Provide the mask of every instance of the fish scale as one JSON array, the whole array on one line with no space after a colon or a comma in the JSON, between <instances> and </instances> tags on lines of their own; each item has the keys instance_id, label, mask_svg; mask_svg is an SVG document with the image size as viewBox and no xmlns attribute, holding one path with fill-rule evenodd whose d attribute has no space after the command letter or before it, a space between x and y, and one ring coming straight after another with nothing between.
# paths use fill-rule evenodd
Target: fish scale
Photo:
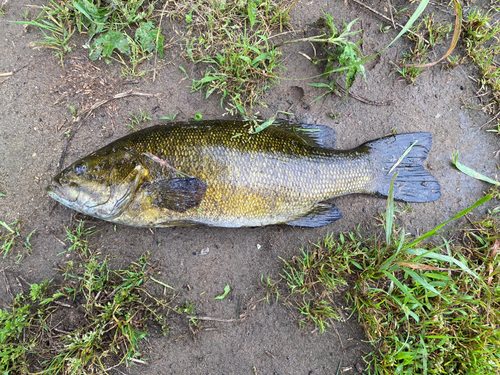
<instances>
[{"instance_id":1,"label":"fish scale","mask_svg":"<svg viewBox=\"0 0 500 375\"><path fill-rule=\"evenodd\" d=\"M367 143L353 150L336 150L322 146L322 137L329 129L323 126L303 125L280 123L256 134L249 134L249 121L203 121L151 127L124 137L74 163L55 178L49 193L53 198L78 211L118 223L149 227L202 224L227 227L256 226L285 223L292 225L314 226L326 224L340 218L340 211L332 204L324 201L346 194L359 193L387 195L392 175L397 172L395 189L400 199L412 201L431 201L439 197L439 184L421 166L430 146L430 134L416 133L385 138ZM389 169L416 138L422 143L413 147L406 160L390 174ZM415 163L418 177L406 175ZM69 202L64 196L78 197L75 202ZM86 172L77 174L83 164ZM106 168L113 171L106 174Z\"/></svg>"},{"instance_id":2,"label":"fish scale","mask_svg":"<svg viewBox=\"0 0 500 375\"><path fill-rule=\"evenodd\" d=\"M198 177L207 182L208 188L205 197L196 211L173 215L170 220L202 221L212 225L219 223L226 225L241 223L245 226L266 225L275 222L286 222L297 218L312 210L315 203L333 197L356 192L366 192L369 179L369 164L368 159L348 157L338 153L309 146L301 141L290 143L288 137L278 138L271 133L249 136L247 128L232 129L228 127L218 129L212 125L201 132L199 127L188 129L179 127L171 130L171 134L164 134L168 129L161 128L150 134L146 141L137 140L133 147L142 152L153 149L161 150L160 157L180 171L189 175ZM122 220L128 222L139 216L155 216L156 209L148 209L150 204L131 205L129 215L123 215ZM162 138L172 139L168 149L160 147ZM246 132L245 136L232 138L237 130ZM219 145L228 143L233 147L223 147ZM267 150L258 147L264 142ZM191 151L197 149L196 158ZM210 173L204 170L207 166Z\"/></svg>"}]
</instances>

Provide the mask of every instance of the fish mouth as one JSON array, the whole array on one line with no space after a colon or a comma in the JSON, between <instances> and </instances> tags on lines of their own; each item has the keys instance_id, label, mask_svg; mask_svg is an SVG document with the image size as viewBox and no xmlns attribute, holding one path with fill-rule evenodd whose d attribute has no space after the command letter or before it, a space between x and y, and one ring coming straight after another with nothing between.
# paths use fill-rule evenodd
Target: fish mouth
<instances>
[{"instance_id":1,"label":"fish mouth","mask_svg":"<svg viewBox=\"0 0 500 375\"><path fill-rule=\"evenodd\" d=\"M49 184L46 188L46 192L49 196L50 197L56 200L59 200L56 198L59 198L60 194L60 184L57 183L53 180L52 180L50 186Z\"/></svg>"},{"instance_id":2,"label":"fish mouth","mask_svg":"<svg viewBox=\"0 0 500 375\"><path fill-rule=\"evenodd\" d=\"M74 202L78 199L79 193L78 191L65 187L56 179L52 179L51 183L46 189L48 196L57 201L63 204L67 204L69 202Z\"/></svg>"}]
</instances>

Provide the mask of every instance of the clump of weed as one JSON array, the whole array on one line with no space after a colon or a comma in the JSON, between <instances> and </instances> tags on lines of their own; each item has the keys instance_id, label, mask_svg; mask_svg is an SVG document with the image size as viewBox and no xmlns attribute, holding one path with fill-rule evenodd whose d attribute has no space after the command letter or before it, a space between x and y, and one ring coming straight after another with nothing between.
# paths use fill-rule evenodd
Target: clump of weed
<instances>
[{"instance_id":1,"label":"clump of weed","mask_svg":"<svg viewBox=\"0 0 500 375\"><path fill-rule=\"evenodd\" d=\"M49 4L42 8L41 13L32 21L19 21L18 23L38 27L44 35L43 39L34 43L34 45L56 49L55 55L60 58L63 64L63 54L71 51L70 41L75 31L89 36L85 47L89 49L89 56L90 60L104 59L109 62L115 54L124 65L123 73L131 75L141 75L146 72L136 72L137 66L143 61L150 58L156 52L162 58L164 37L161 35L161 31L152 20L155 1L139 0L126 1L118 0L109 1L71 0L50 0ZM122 56L128 56L128 63Z\"/></svg>"},{"instance_id":2,"label":"clump of weed","mask_svg":"<svg viewBox=\"0 0 500 375\"><path fill-rule=\"evenodd\" d=\"M146 111L141 110L139 114L137 115L136 115L131 112L129 112L130 116L127 123L125 125L129 127L131 131L135 131L143 122L147 121L151 121L152 119L147 113Z\"/></svg>"},{"instance_id":3,"label":"clump of weed","mask_svg":"<svg viewBox=\"0 0 500 375\"><path fill-rule=\"evenodd\" d=\"M285 262L282 276L290 288L286 295L281 291L281 298L294 304L306 317L301 321L315 323L321 332L328 328L327 322L335 317L332 301L337 288L346 281L350 284L344 294L357 313L375 350L370 357L370 372L376 374L401 373L497 373L500 369L500 238L499 221L490 218L465 231L462 243L455 244L443 239L441 245L431 245L426 240L432 237L439 238L443 226L462 217L493 197L490 193L475 204L429 232L417 238L408 238L403 227L396 234L393 230L394 205L390 197L385 218L385 240L363 238L358 234L341 235L338 240L329 235L312 250L302 251L301 255ZM291 299L294 295L300 295L303 300Z\"/></svg>"},{"instance_id":4,"label":"clump of weed","mask_svg":"<svg viewBox=\"0 0 500 375\"><path fill-rule=\"evenodd\" d=\"M174 308L175 311L180 314L193 314L196 308L196 307L192 301L187 300L181 305Z\"/></svg>"},{"instance_id":5,"label":"clump of weed","mask_svg":"<svg viewBox=\"0 0 500 375\"><path fill-rule=\"evenodd\" d=\"M72 249L80 258L78 265L71 261L65 263L61 270L64 280L59 283L49 280L30 285L30 291L17 295L9 311L0 309L0 373L35 373L42 374L71 373L107 373L111 369L123 363L145 363L139 344L148 335L146 325L157 327L164 335L169 330L165 316L174 296L155 298L146 287L153 269L148 264L148 253L125 269L114 270L110 266L107 258L88 251L87 238L94 233L81 223L74 231L68 231Z\"/></svg>"},{"instance_id":6,"label":"clump of weed","mask_svg":"<svg viewBox=\"0 0 500 375\"><path fill-rule=\"evenodd\" d=\"M336 27L332 17L329 13L324 13L317 23L317 26L321 29L321 34L311 37L293 40L285 43L305 42L316 43L321 45L327 56L325 59L309 58L314 65L322 61L325 66L323 74L324 80L333 77L328 84L322 83L311 83L310 85L315 87L326 88L327 91L312 101L314 102L326 95L330 93L338 94L337 87L337 80L345 75L344 82L344 88L347 95L350 88L353 84L358 74L366 79L364 66L362 65L363 55L359 47L360 41L354 42L350 39L361 32L361 30L351 31L357 19L347 23L343 21L341 31Z\"/></svg>"},{"instance_id":7,"label":"clump of weed","mask_svg":"<svg viewBox=\"0 0 500 375\"><path fill-rule=\"evenodd\" d=\"M69 241L71 245L67 249L57 255L64 254L70 252L74 252L81 256L86 257L90 257L93 253L89 247L89 238L95 234L94 227L86 227L84 221L80 220L77 226L72 228L68 227L64 227L66 234L65 241Z\"/></svg>"},{"instance_id":8,"label":"clump of weed","mask_svg":"<svg viewBox=\"0 0 500 375\"><path fill-rule=\"evenodd\" d=\"M322 333L335 321L342 321L342 316L336 302L346 290L347 282L344 277L349 272L352 265L350 260L355 258L362 250L360 241L356 241L351 233L350 237L357 245L353 245L342 236L339 243L335 241L333 235L329 235L311 249L301 249L300 255L294 257L289 261L283 260L284 264L279 280L274 282L269 275L266 280L262 275L261 282L266 286L267 292L266 299L269 304L271 300L279 301L280 297L284 303L295 308L300 313L299 326L305 327L311 324Z\"/></svg>"},{"instance_id":9,"label":"clump of weed","mask_svg":"<svg viewBox=\"0 0 500 375\"><path fill-rule=\"evenodd\" d=\"M18 221L8 224L0 220L0 242L2 242L0 246L0 254L3 254L4 259L13 247L15 243L16 239L20 237L20 222Z\"/></svg>"},{"instance_id":10,"label":"clump of weed","mask_svg":"<svg viewBox=\"0 0 500 375\"><path fill-rule=\"evenodd\" d=\"M463 40L466 50L467 55L480 69L481 78L479 79L479 83L483 91L490 93L492 99L484 107L487 112L494 115L497 121L500 115L500 44L499 40L500 32L500 24L498 20L492 25L492 15L489 11L485 12L475 7L468 15L463 27Z\"/></svg>"},{"instance_id":11,"label":"clump of weed","mask_svg":"<svg viewBox=\"0 0 500 375\"><path fill-rule=\"evenodd\" d=\"M22 237L20 232L21 228L21 222L18 220L10 224L0 221L0 253L5 259L14 247L16 242ZM31 236L36 232L36 228L33 231L29 233L25 240L24 244L24 248L30 255L32 251ZM18 252L16 263L20 262L26 252Z\"/></svg>"},{"instance_id":12,"label":"clump of weed","mask_svg":"<svg viewBox=\"0 0 500 375\"><path fill-rule=\"evenodd\" d=\"M441 21L435 22L433 13L423 18L420 23L412 27L406 36L416 44L411 50L402 52L402 57L398 62L397 71L409 84L413 84L418 76L425 68L411 65L422 65L428 63L428 54L437 46L443 43L449 36L453 29L453 25L445 21Z\"/></svg>"},{"instance_id":13,"label":"clump of weed","mask_svg":"<svg viewBox=\"0 0 500 375\"><path fill-rule=\"evenodd\" d=\"M259 102L259 97L263 91L278 81L278 74L282 69L280 63L282 54L269 40L274 30L282 30L288 26L289 13L296 2L285 0L251 0L243 2L238 1L234 2L197 0L198 1L178 1L170 3L166 13L173 18L181 18L186 21L188 32L185 38L185 47L186 55L192 62L206 64L206 68L203 77L193 79L192 91L205 91L207 99L214 92L221 95L221 107L226 99L229 106L225 109L232 114L249 115L252 107Z\"/></svg>"}]
</instances>

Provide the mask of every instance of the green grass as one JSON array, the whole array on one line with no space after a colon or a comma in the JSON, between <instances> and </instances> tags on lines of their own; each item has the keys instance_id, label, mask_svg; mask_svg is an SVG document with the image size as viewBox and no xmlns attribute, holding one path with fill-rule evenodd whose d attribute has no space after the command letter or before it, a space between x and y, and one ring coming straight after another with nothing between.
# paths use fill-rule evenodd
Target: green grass
<instances>
[{"instance_id":1,"label":"green grass","mask_svg":"<svg viewBox=\"0 0 500 375\"><path fill-rule=\"evenodd\" d=\"M50 279L30 286L29 292L18 294L9 310L0 310L0 373L53 374L105 373L120 364L136 362L143 363L145 359L139 343L148 335L146 325L156 327L166 335L168 327L166 318L173 296L156 298L151 294L147 284L153 271L148 264L148 254L141 256L139 260L130 264L127 268L115 270L110 267L108 259L88 250L88 239L94 233L91 228L85 228L82 222L72 230L67 229L70 248L81 260L66 262L62 270L63 281L57 283ZM194 310L190 305L185 307L186 312Z\"/></svg>"},{"instance_id":2,"label":"green grass","mask_svg":"<svg viewBox=\"0 0 500 375\"><path fill-rule=\"evenodd\" d=\"M186 23L187 31L181 40L185 43L185 56L194 63L206 66L203 77L193 77L192 90L205 92L207 98L214 93L221 95L221 106L231 114L250 115L255 104L263 104L259 99L262 92L278 81L278 73L284 70L280 64L282 56L280 51L270 42L271 35L288 27L289 12L294 6L294 1L252 0L245 2L219 2L199 0L193 2L189 1L176 1L166 11L168 16L174 19L183 19Z\"/></svg>"},{"instance_id":3,"label":"green grass","mask_svg":"<svg viewBox=\"0 0 500 375\"><path fill-rule=\"evenodd\" d=\"M11 253L15 246L17 241L21 239L21 223L19 220L12 223L8 224L0 220L0 254L4 258L6 258L10 252ZM16 263L19 263L26 253L27 254L31 255L32 251L31 236L36 232L36 228L28 234L26 238L24 243L24 247L25 251L18 251Z\"/></svg>"},{"instance_id":4,"label":"green grass","mask_svg":"<svg viewBox=\"0 0 500 375\"><path fill-rule=\"evenodd\" d=\"M435 47L444 43L449 37L453 30L453 25L445 21L435 21L433 13L426 16L416 25L409 30L412 32L406 35L408 39L412 40L416 45L408 51L402 51L402 57L398 62L396 70L409 84L414 84L417 78L425 68L412 66L413 65L419 65L429 63L428 55L433 51Z\"/></svg>"},{"instance_id":5,"label":"green grass","mask_svg":"<svg viewBox=\"0 0 500 375\"><path fill-rule=\"evenodd\" d=\"M196 308L196 307L193 302L188 300L189 301L185 301L185 303L179 306L174 308L175 311L180 314L193 314Z\"/></svg>"},{"instance_id":6,"label":"green grass","mask_svg":"<svg viewBox=\"0 0 500 375\"><path fill-rule=\"evenodd\" d=\"M364 238L358 233L342 234L337 238L330 234L311 249L303 250L289 261L284 261L282 281L272 282L268 279L268 294L280 294L280 300L295 307L300 312L299 323L301 327L312 325L320 332L324 332L335 321L340 319L337 301L346 298L356 312L370 342L376 348L367 358L370 374L387 374L498 373L500 368L500 230L498 218L488 218L463 231L463 241L452 243L445 239L442 229L445 224L463 217L476 207L491 199L493 195L489 194L468 209L462 211L453 218L418 238L409 237L404 229L395 227L393 218L396 211L390 197L385 218L385 239Z\"/></svg>"},{"instance_id":7,"label":"green grass","mask_svg":"<svg viewBox=\"0 0 500 375\"><path fill-rule=\"evenodd\" d=\"M74 251L82 254L85 256L90 256L91 254L89 247L89 238L95 234L94 227L85 227L85 221L80 220L78 224L75 228L71 228L65 227L66 236L65 241L70 241L71 245L68 249L58 255L68 252Z\"/></svg>"},{"instance_id":8,"label":"green grass","mask_svg":"<svg viewBox=\"0 0 500 375\"><path fill-rule=\"evenodd\" d=\"M468 14L463 27L463 42L466 49L467 56L479 67L481 76L478 83L483 91L489 91L491 98L484 108L497 119L497 123L500 123L500 61L499 57L500 53L500 24L498 18L493 22L493 17L497 12L492 9L485 11L474 7Z\"/></svg>"},{"instance_id":9,"label":"green grass","mask_svg":"<svg viewBox=\"0 0 500 375\"><path fill-rule=\"evenodd\" d=\"M139 76L145 74L147 70L139 72L137 69L140 63L151 58L155 53L162 58L164 38L159 27L155 23L153 15L155 1L141 0L122 1L114 0L109 2L105 1L75 0L50 0L37 17L30 21L16 21L25 25L38 27L44 35L42 39L34 43L35 46L46 47L56 49L55 54L63 64L63 55L71 51L71 40L75 32L89 36L85 47L89 49L89 56L91 60L103 59L109 62L114 58L123 63L122 74Z\"/></svg>"},{"instance_id":10,"label":"green grass","mask_svg":"<svg viewBox=\"0 0 500 375\"><path fill-rule=\"evenodd\" d=\"M323 13L317 24L320 29L321 33L315 36L288 41L284 44L291 43L302 42L317 43L321 46L326 55L325 59L309 59L314 64L321 62L326 65L322 77L327 80L330 76L335 77L327 84L321 83L311 83L310 85L316 87L327 88L327 91L312 101L315 102L327 94L332 93L337 93L335 86L336 80L345 75L344 83L346 94L359 74L366 79L365 70L362 63L363 55L359 47L360 41L354 42L350 39L359 33L363 30L351 31L357 20L356 19L348 23L343 21L341 31L337 28L331 15L327 13ZM333 76L336 72L338 77Z\"/></svg>"},{"instance_id":11,"label":"green grass","mask_svg":"<svg viewBox=\"0 0 500 375\"><path fill-rule=\"evenodd\" d=\"M288 40L276 47L271 40L276 33L290 27L288 23L290 10L296 5L294 1L252 0L245 2L217 2L198 0L193 3L185 1L178 1L166 12L171 18L185 19L188 31L185 41L186 56L196 64L202 64L206 66L203 77L193 79L192 91L204 91L207 98L214 93L219 94L221 98L221 106L231 114L237 114L253 118L253 107L257 104L267 106L260 99L264 91L279 81L279 76L283 71L281 45L300 42L321 44L327 57L323 59L325 66L323 77L328 78L331 73L345 74L345 85L348 90L358 74L364 75L364 69L361 61L363 57L357 43L348 39L361 31L350 31L355 22L343 23L342 30L338 30L331 15L324 13L318 23L319 34L313 37ZM334 81L329 84L312 84L318 87L325 87L329 90L324 95L330 92ZM322 60L310 59L315 64Z\"/></svg>"},{"instance_id":12,"label":"green grass","mask_svg":"<svg viewBox=\"0 0 500 375\"><path fill-rule=\"evenodd\" d=\"M342 21L342 27L338 28L330 14L324 13L315 25L318 34L307 38L289 39L275 46L273 38L279 34L283 36L292 33L289 14L297 2L291 0L253 0L232 2L205 0L165 2L160 12L160 2L152 0L113 1L109 2L84 0L51 0L35 20L19 22L40 28L45 37L36 44L55 49L62 62L63 55L71 50L71 40L75 32L88 35L87 46L90 59L117 60L123 64L122 73L126 75L140 76L146 74L150 69L139 68L141 63L155 55L162 57L164 40L156 21L162 22L164 16L180 24L186 28L178 33L180 38L170 43L183 45L186 58L195 64L199 64L201 74L192 76L192 92L202 91L207 98L215 94L219 96L221 105L229 114L255 119L258 112L254 106L268 107L262 98L264 91L280 81L280 76L283 72L281 46L290 43L312 44L321 47L325 57L321 59L307 57L315 64L321 61L325 68L319 76L298 79L312 79L323 77L328 83L312 83L313 86L327 89L316 100L330 93L337 93L336 85L339 78L344 81L341 91L348 92L357 76L366 76L363 64L375 56L364 57L359 47L361 30L352 31L357 20ZM423 0L395 41L413 24L427 5L428 0Z\"/></svg>"},{"instance_id":13,"label":"green grass","mask_svg":"<svg viewBox=\"0 0 500 375\"><path fill-rule=\"evenodd\" d=\"M2 221L0 221L0 254L5 258L8 254L15 244L16 239L20 238L20 222L18 221L8 224Z\"/></svg>"},{"instance_id":14,"label":"green grass","mask_svg":"<svg viewBox=\"0 0 500 375\"><path fill-rule=\"evenodd\" d=\"M128 121L125 125L129 127L131 131L135 131L142 123L147 121L151 121L152 119L147 113L146 111L140 110L140 113L136 115L135 113L129 112L130 118L129 116Z\"/></svg>"}]
</instances>

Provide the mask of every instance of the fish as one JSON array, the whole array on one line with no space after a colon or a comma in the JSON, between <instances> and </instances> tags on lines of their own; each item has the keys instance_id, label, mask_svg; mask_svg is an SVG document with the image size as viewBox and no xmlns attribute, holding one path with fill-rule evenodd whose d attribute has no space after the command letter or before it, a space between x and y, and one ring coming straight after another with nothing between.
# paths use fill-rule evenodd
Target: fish
<instances>
[{"instance_id":1,"label":"fish","mask_svg":"<svg viewBox=\"0 0 500 375\"><path fill-rule=\"evenodd\" d=\"M367 194L387 197L392 183L394 199L409 202L431 202L441 197L439 182L422 167L432 145L432 136L428 133L412 133L392 135L368 142L350 150L334 149L335 131L325 125L294 124L287 122L277 122L260 132L249 133L251 121L204 120L152 126L125 136L73 163L53 178L46 191L50 197L66 206L83 214L115 223L139 227L161 227L203 225L222 227L254 227L278 224L306 227L316 227L329 224L341 218L341 212L331 200L337 197L349 194Z\"/></svg>"}]
</instances>

